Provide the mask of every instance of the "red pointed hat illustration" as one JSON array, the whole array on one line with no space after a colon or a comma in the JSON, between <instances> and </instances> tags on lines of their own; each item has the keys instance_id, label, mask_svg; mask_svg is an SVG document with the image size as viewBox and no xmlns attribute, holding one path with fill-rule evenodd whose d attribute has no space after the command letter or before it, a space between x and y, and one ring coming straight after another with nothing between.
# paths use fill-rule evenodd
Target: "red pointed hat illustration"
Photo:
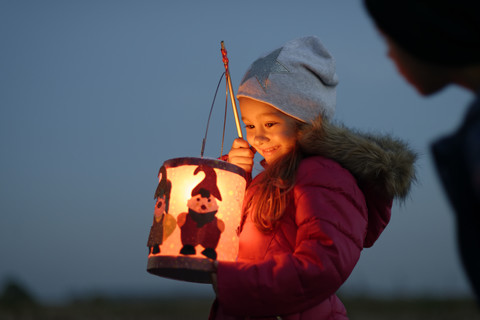
<instances>
[{"instance_id":1,"label":"red pointed hat illustration","mask_svg":"<svg viewBox=\"0 0 480 320\"><path fill-rule=\"evenodd\" d=\"M194 175L197 175L202 170L205 174L205 178L192 190L191 194L192 196L200 194L204 197L208 197L212 195L219 200L222 201L222 198L219 190L217 186L217 177L214 169L208 166L202 164L197 167L194 172Z\"/></svg>"}]
</instances>

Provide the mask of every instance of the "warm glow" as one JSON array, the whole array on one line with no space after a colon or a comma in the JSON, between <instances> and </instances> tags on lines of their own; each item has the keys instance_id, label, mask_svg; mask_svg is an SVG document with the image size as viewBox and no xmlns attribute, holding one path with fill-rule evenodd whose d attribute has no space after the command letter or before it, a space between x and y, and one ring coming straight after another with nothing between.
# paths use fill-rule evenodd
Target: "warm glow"
<instances>
[{"instance_id":1,"label":"warm glow","mask_svg":"<svg viewBox=\"0 0 480 320\"><path fill-rule=\"evenodd\" d=\"M242 203L246 186L245 173L241 168L221 160L200 158L177 158L168 160L163 164L164 170L159 175L159 186L171 185L171 188L161 187L156 190L165 189L171 190L157 202L154 217L158 222L162 213L165 217L172 216L161 220L169 226L164 226L160 232L160 237L159 253L152 253L152 247L150 247L149 259L153 257L182 257L206 259L206 256L211 257L213 250L217 260L230 261L235 260L238 252L238 242L237 229L240 223ZM185 254L185 246L188 241L192 242L195 254ZM149 247L152 238L157 231L152 227L149 239ZM204 252L207 247L215 247L208 249L210 255ZM167 209L165 205L165 201L169 202ZM190 229L186 228L188 221ZM187 216L191 217L186 223ZM184 239L200 239L198 240L186 240ZM196 220L192 220L194 215ZM183 229L179 226L183 224ZM181 249L184 253L180 253Z\"/></svg>"}]
</instances>

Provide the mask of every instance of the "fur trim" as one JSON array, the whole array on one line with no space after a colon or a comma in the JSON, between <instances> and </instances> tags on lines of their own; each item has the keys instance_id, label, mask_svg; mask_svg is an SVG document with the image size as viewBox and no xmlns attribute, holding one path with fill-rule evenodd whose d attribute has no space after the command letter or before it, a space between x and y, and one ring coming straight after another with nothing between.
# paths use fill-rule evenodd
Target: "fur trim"
<instances>
[{"instance_id":1,"label":"fur trim","mask_svg":"<svg viewBox=\"0 0 480 320\"><path fill-rule=\"evenodd\" d=\"M414 164L418 156L405 142L387 135L377 135L357 132L342 125L334 125L318 117L315 121L301 129L299 139L300 146L303 152L308 155L321 155L332 159L350 171L356 178L360 187L367 187L390 198L396 198L405 199L410 190L412 183L416 181L416 177Z\"/></svg>"}]
</instances>

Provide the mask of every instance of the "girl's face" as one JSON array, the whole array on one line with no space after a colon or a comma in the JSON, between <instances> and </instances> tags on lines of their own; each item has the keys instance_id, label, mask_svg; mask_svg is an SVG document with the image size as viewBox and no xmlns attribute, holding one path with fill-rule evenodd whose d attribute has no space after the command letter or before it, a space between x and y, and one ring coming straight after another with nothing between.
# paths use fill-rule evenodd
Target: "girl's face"
<instances>
[{"instance_id":1,"label":"girl's face","mask_svg":"<svg viewBox=\"0 0 480 320\"><path fill-rule=\"evenodd\" d=\"M294 148L297 139L296 132L296 120L271 106L262 102L247 98L240 98L239 101L241 111L242 119L246 126L247 140L264 158L267 164L271 163L275 160L288 153Z\"/></svg>"}]
</instances>

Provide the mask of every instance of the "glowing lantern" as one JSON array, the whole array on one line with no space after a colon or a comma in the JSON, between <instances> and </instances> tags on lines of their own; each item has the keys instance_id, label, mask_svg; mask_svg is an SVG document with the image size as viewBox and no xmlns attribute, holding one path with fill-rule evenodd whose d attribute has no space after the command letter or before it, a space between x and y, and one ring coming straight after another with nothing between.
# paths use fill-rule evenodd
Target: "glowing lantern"
<instances>
[{"instance_id":1,"label":"glowing lantern","mask_svg":"<svg viewBox=\"0 0 480 320\"><path fill-rule=\"evenodd\" d=\"M201 158L188 157L171 159L164 162L159 172L159 182L155 195L156 202L154 212L154 217L147 244L149 250L147 271L153 274L169 278L194 282L211 283L212 260L232 261L236 259L238 248L238 238L237 231L241 218L241 211L246 185L246 175L244 170L237 166L221 160L202 158L206 139L206 133L202 147ZM224 64L226 81L234 113L238 136L242 139L242 134L229 71L227 53L222 40L221 45L222 60Z\"/></svg>"},{"instance_id":2,"label":"glowing lantern","mask_svg":"<svg viewBox=\"0 0 480 320\"><path fill-rule=\"evenodd\" d=\"M236 258L238 250L237 229L240 223L242 203L246 186L245 172L242 168L221 160L189 157L166 160L159 171L159 183L155 194L156 200L153 223L151 229L148 242L149 251L147 271L153 274L169 278L194 282L207 283L211 282L210 275L212 260L232 261Z\"/></svg>"}]
</instances>

